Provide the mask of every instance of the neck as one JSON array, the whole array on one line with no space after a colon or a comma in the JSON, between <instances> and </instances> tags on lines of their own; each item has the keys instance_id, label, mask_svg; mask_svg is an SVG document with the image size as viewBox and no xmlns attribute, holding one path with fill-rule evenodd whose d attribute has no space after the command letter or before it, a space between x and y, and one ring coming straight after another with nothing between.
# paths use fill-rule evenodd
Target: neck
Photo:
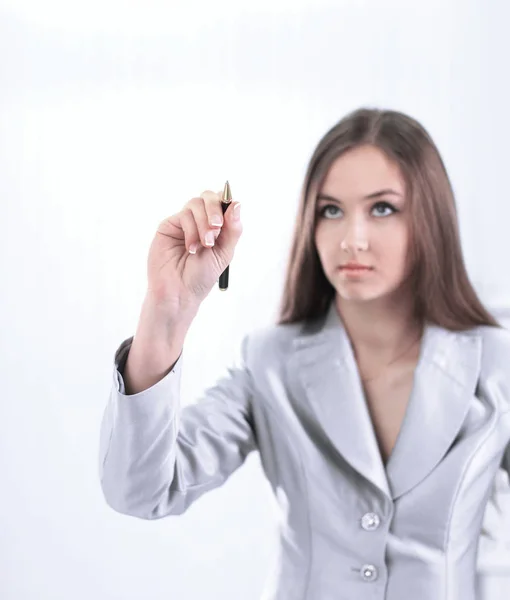
<instances>
[{"instance_id":1,"label":"neck","mask_svg":"<svg viewBox=\"0 0 510 600\"><path fill-rule=\"evenodd\" d=\"M357 302L347 301L337 296L335 301L337 309L350 339L356 356L376 358L384 362L390 361L400 352L419 338L422 331L422 324L414 317L412 304L407 296L390 297L370 302Z\"/></svg>"}]
</instances>

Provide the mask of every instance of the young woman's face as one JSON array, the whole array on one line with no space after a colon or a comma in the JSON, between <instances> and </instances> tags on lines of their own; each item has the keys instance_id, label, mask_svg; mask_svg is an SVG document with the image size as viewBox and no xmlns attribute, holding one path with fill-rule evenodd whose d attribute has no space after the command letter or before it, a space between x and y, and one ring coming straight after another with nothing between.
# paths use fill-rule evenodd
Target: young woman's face
<instances>
[{"instance_id":1,"label":"young woman's face","mask_svg":"<svg viewBox=\"0 0 510 600\"><path fill-rule=\"evenodd\" d=\"M380 149L366 145L348 151L338 158L332 165L317 197L315 243L326 276L342 299L361 301L375 300L391 294L399 288L406 278L406 260L408 249L408 210L405 194L405 183L397 164L389 160ZM359 263L371 269L357 272L343 268L349 262Z\"/></svg>"}]
</instances>

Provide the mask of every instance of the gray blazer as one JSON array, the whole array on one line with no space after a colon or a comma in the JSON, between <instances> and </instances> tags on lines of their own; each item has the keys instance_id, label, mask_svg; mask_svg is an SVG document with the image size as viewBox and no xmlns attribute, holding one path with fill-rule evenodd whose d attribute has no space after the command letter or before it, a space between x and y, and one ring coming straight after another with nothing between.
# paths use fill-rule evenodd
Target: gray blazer
<instances>
[{"instance_id":1,"label":"gray blazer","mask_svg":"<svg viewBox=\"0 0 510 600\"><path fill-rule=\"evenodd\" d=\"M498 472L509 472L510 456L510 331L482 326L459 334L430 324L426 327L411 397L399 437L388 464L384 467L367 408L352 347L333 302L325 319L305 327L301 324L274 326L244 336L239 357L197 403L180 408L180 382L183 354L166 378L142 393L125 397L122 373L132 339L125 340L115 353L114 382L101 427L100 476L105 500L115 511L149 520L182 513L202 494L222 484L253 450L257 450L283 515L277 564L266 585L265 600L474 600L477 553L486 508Z\"/></svg>"}]
</instances>

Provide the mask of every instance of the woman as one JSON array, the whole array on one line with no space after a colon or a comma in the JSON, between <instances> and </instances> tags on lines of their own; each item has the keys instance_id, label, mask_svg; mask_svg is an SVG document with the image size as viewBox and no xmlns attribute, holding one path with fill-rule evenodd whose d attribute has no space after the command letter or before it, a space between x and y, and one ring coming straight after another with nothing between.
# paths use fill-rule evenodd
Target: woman
<instances>
[{"instance_id":1,"label":"woman","mask_svg":"<svg viewBox=\"0 0 510 600\"><path fill-rule=\"evenodd\" d=\"M278 324L244 337L239 361L196 404L179 409L179 387L184 337L202 302L229 263L242 230L233 205L222 218L219 195L209 192L189 201L180 212L161 223L149 252L147 293L135 336L123 341L115 356L115 380L102 426L101 477L105 499L116 511L148 519L183 513L201 494L222 484L255 448L284 514L278 562L264 597L276 600L329 600L375 598L390 600L474 600L477 550L485 509L497 474L508 467L504 457L510 438L510 336L484 308L469 281L462 258L454 197L444 165L431 138L418 122L399 112L361 109L347 116L325 135L312 156L303 187ZM205 237L212 231L212 247Z\"/></svg>"}]
</instances>

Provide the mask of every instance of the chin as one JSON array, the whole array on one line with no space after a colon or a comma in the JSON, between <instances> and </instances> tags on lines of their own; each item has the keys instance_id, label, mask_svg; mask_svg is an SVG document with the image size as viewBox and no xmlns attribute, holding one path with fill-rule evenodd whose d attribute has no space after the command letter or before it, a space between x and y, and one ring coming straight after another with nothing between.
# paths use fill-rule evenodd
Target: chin
<instances>
[{"instance_id":1,"label":"chin","mask_svg":"<svg viewBox=\"0 0 510 600\"><path fill-rule=\"evenodd\" d=\"M382 299L389 296L392 292L389 290L362 289L361 287L357 289L351 288L347 289L342 287L341 289L337 289L337 294L341 300L352 302L370 302Z\"/></svg>"}]
</instances>

